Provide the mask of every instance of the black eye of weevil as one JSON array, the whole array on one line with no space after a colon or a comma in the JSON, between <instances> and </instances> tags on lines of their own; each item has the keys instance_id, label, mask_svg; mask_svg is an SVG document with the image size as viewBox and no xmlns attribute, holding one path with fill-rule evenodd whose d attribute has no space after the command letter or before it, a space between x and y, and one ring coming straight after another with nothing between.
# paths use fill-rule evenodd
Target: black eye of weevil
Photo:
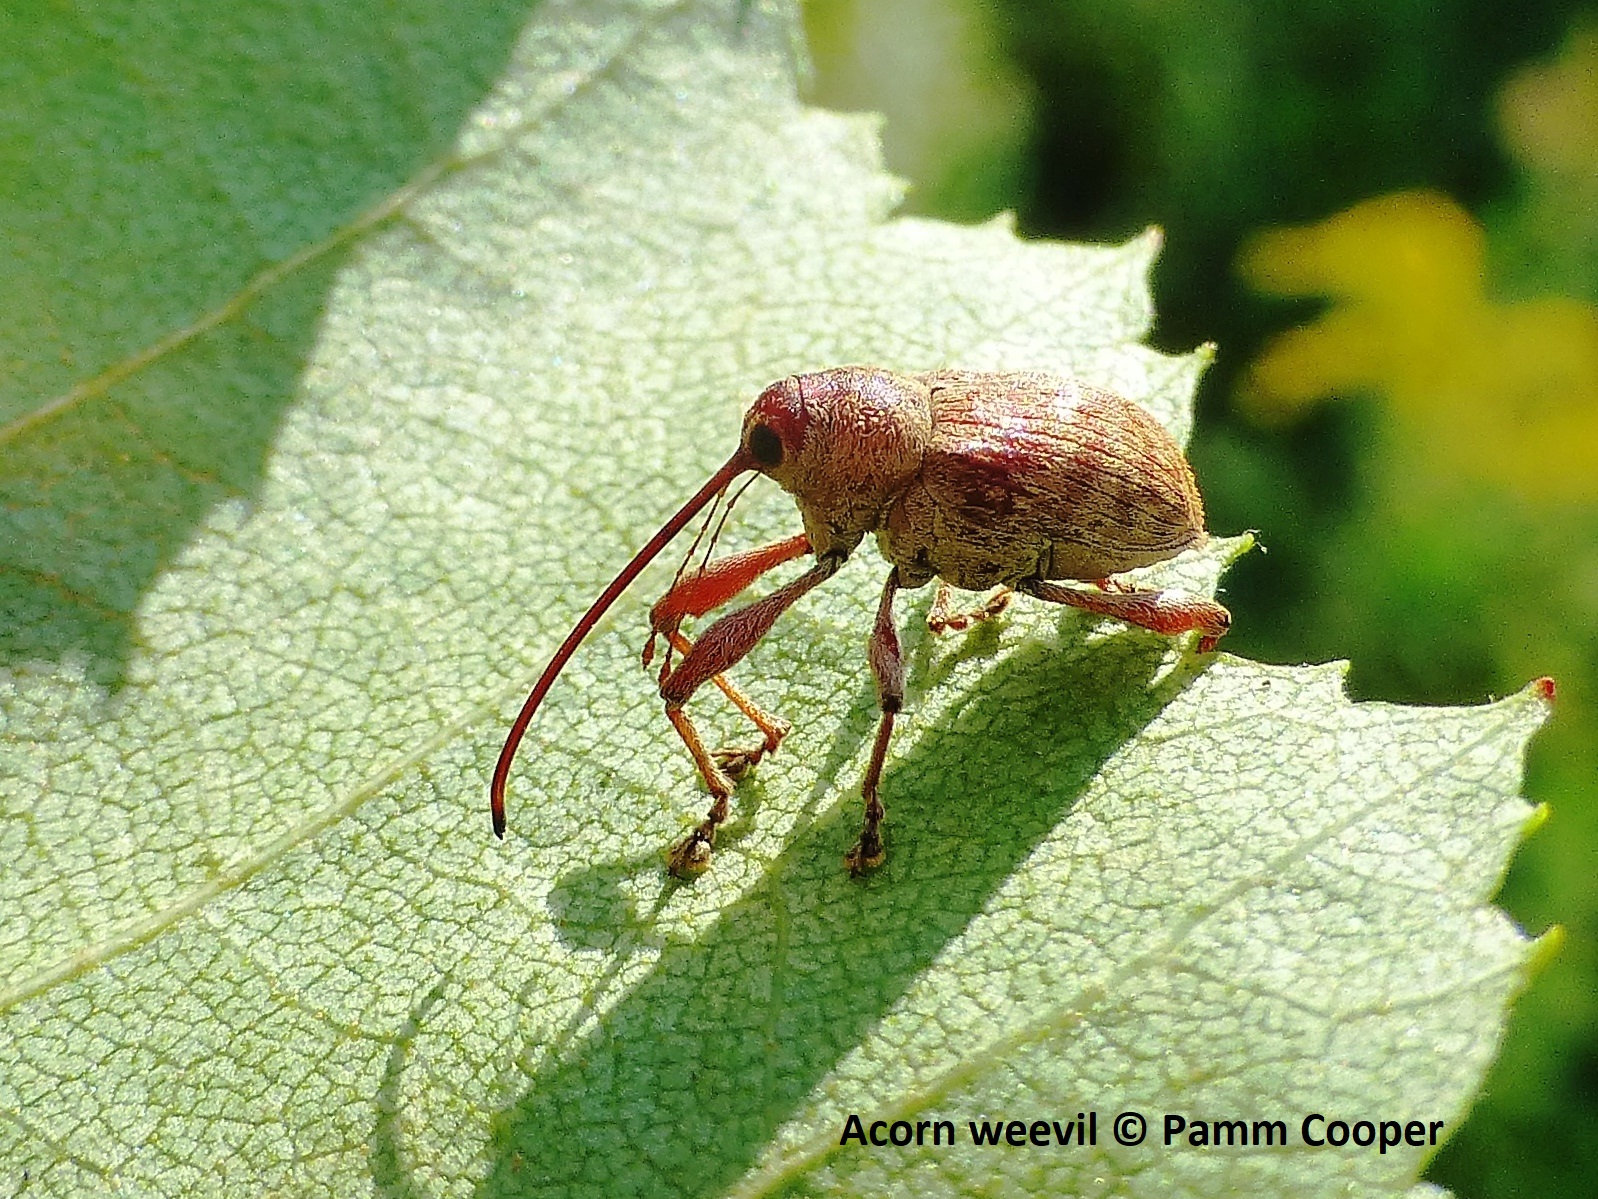
<instances>
[{"instance_id":1,"label":"black eye of weevil","mask_svg":"<svg viewBox=\"0 0 1598 1199\"><path fill-rule=\"evenodd\" d=\"M750 430L748 441L749 453L761 468L773 468L781 463L783 455L782 441L769 425L757 424Z\"/></svg>"}]
</instances>

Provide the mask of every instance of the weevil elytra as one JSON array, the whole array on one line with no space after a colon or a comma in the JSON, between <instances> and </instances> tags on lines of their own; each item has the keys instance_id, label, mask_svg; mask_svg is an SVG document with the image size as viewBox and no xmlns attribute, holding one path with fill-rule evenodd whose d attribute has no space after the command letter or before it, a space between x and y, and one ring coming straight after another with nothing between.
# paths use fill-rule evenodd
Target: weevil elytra
<instances>
[{"instance_id":1,"label":"weevil elytra","mask_svg":"<svg viewBox=\"0 0 1598 1199\"><path fill-rule=\"evenodd\" d=\"M1230 613L1217 602L1177 592L1140 590L1116 584L1114 575L1167 559L1206 540L1202 502L1187 460L1171 435L1137 404L1092 385L1036 372L994 373L948 370L908 375L857 365L790 377L767 387L747 412L736 452L633 558L572 629L525 701L500 754L490 790L494 831L504 837L507 776L521 738L558 673L611 604L657 554L738 476L753 470L771 478L796 499L805 532L767 546L708 562L679 577L653 608L644 662L650 664L657 637L667 644L658 684L667 717L686 745L714 800L703 822L668 852L671 873L688 878L708 867L717 828L727 817L735 779L778 747L791 726L749 699L725 677L796 600L835 574L869 532L891 565L869 640L868 658L879 698L880 724L862 786L865 823L844 864L858 875L884 860L879 779L904 691L904 668L892 610L897 591L940 581L928 620L934 631L962 628L1000 612L1015 591L1171 635L1197 630L1199 653L1211 651L1230 626ZM714 682L763 737L753 748L707 751L684 705L705 682ZM771 594L715 620L694 643L681 632L682 622L726 603L767 571L810 553L815 565ZM998 591L974 612L951 613L947 587ZM1060 585L1062 580L1096 584L1092 589Z\"/></svg>"}]
</instances>

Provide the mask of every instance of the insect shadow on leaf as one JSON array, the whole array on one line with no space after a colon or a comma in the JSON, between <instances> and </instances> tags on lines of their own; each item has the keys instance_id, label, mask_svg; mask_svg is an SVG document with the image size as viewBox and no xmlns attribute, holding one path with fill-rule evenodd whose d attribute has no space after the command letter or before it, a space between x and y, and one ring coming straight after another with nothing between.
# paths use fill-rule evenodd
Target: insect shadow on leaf
<instances>
[{"instance_id":1,"label":"insect shadow on leaf","mask_svg":"<svg viewBox=\"0 0 1598 1199\"><path fill-rule=\"evenodd\" d=\"M876 885L856 886L832 864L843 834L830 819L804 824L753 885L689 943L666 941L653 968L609 1011L563 1051L547 1055L493 1129L494 1162L479 1191L486 1197L524 1193L531 1179L595 1193L722 1194L751 1168L828 1073L855 1048L1075 807L1108 758L1133 738L1203 670L1202 661L1183 658L1172 669L1165 641L1132 629L1089 644L1022 643L993 662L944 720L925 723L893 766L902 840ZM1061 1003L1069 1006L1072 979L1061 979ZM527 1035L548 1043L534 1024Z\"/></svg>"}]
</instances>

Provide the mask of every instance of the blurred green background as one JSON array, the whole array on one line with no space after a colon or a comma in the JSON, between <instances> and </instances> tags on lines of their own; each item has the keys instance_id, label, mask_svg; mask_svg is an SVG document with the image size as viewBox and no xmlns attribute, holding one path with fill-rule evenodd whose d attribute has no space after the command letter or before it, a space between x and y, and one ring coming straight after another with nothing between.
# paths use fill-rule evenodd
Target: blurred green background
<instances>
[{"instance_id":1,"label":"blurred green background","mask_svg":"<svg viewBox=\"0 0 1598 1199\"><path fill-rule=\"evenodd\" d=\"M1221 353L1203 387L1192 455L1218 532L1257 528L1267 549L1234 567L1225 592L1236 619L1227 649L1276 663L1348 659L1356 698L1439 704L1481 703L1547 673L1558 681L1558 709L1531 749L1525 792L1553 817L1520 851L1499 900L1530 933L1563 925L1562 949L1517 1005L1502 1054L1469 1120L1427 1172L1463 1197L1593 1194L1598 1172L1598 804L1598 155L1598 9L1534 0L1515 7L1476 0L1257 0L1199 4L1165 0L811 0L806 13L816 65L811 99L827 107L883 111L888 165L913 183L912 210L968 221L1013 208L1025 234L1084 240L1119 240L1157 223L1168 239L1155 281L1158 346L1175 351L1213 340Z\"/></svg>"}]
</instances>

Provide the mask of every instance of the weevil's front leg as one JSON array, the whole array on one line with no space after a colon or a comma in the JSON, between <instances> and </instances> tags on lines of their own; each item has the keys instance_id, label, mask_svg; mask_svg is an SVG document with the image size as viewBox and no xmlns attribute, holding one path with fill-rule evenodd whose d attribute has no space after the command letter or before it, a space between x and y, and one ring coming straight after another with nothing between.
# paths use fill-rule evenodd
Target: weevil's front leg
<instances>
[{"instance_id":1,"label":"weevil's front leg","mask_svg":"<svg viewBox=\"0 0 1598 1199\"><path fill-rule=\"evenodd\" d=\"M876 617L868 651L869 662L876 681L882 715L870 762L862 785L864 820L860 838L844 859L846 867L856 876L881 864L885 857L880 830L885 811L878 795L881 774L896 715L903 707L904 667L893 619L892 603L900 584L896 568L889 573Z\"/></svg>"},{"instance_id":2,"label":"weevil's front leg","mask_svg":"<svg viewBox=\"0 0 1598 1199\"><path fill-rule=\"evenodd\" d=\"M679 631L683 618L700 615L732 598L762 574L811 550L807 535L800 535L718 560L701 568L692 577L681 579L651 609L651 635L642 655L645 666L651 664L657 636L665 636L671 649L685 656L692 652L693 644ZM734 780L757 763L765 753L774 752L791 727L787 722L763 709L721 673L710 679L761 732L763 740L758 748L746 750L717 750L710 755ZM672 657L669 651L661 667L661 684L672 674Z\"/></svg>"},{"instance_id":3,"label":"weevil's front leg","mask_svg":"<svg viewBox=\"0 0 1598 1199\"><path fill-rule=\"evenodd\" d=\"M691 576L679 579L651 609L651 635L642 655L645 667L652 661L656 637L676 634L685 617L701 615L733 598L763 574L786 562L810 552L811 546L805 533L784 540L710 562Z\"/></svg>"},{"instance_id":4,"label":"weevil's front leg","mask_svg":"<svg viewBox=\"0 0 1598 1199\"><path fill-rule=\"evenodd\" d=\"M1020 590L1043 600L1069 605L1097 614L1107 616L1163 634L1174 635L1196 629L1201 634L1197 648L1200 653L1210 652L1231 626L1230 612L1219 603L1180 592L1132 590L1114 593L1084 591L1033 578L1020 584Z\"/></svg>"},{"instance_id":5,"label":"weevil's front leg","mask_svg":"<svg viewBox=\"0 0 1598 1199\"><path fill-rule=\"evenodd\" d=\"M791 728L789 722L763 709L723 674L716 674L709 680L717 686L734 706L755 724L764 737L760 746L744 750L721 749L710 752L712 758L734 782L758 763L765 754L775 752ZM674 631L669 634L671 644L676 651L686 657L693 651L693 643L680 632Z\"/></svg>"},{"instance_id":6,"label":"weevil's front leg","mask_svg":"<svg viewBox=\"0 0 1598 1199\"><path fill-rule=\"evenodd\" d=\"M963 612L953 612L952 592L948 585L940 580L926 621L932 632L941 634L947 631L962 631L977 623L993 618L1005 610L1013 593L1009 587L1001 587L974 609Z\"/></svg>"},{"instance_id":7,"label":"weevil's front leg","mask_svg":"<svg viewBox=\"0 0 1598 1199\"><path fill-rule=\"evenodd\" d=\"M748 653L792 603L838 571L844 558L829 555L796 579L769 595L721 618L706 629L687 655L661 682L660 693L665 702L666 715L681 736L715 800L704 821L689 836L670 849L668 860L671 874L687 878L702 872L709 864L716 827L726 819L733 784L706 749L683 705L702 684L729 669Z\"/></svg>"}]
</instances>

